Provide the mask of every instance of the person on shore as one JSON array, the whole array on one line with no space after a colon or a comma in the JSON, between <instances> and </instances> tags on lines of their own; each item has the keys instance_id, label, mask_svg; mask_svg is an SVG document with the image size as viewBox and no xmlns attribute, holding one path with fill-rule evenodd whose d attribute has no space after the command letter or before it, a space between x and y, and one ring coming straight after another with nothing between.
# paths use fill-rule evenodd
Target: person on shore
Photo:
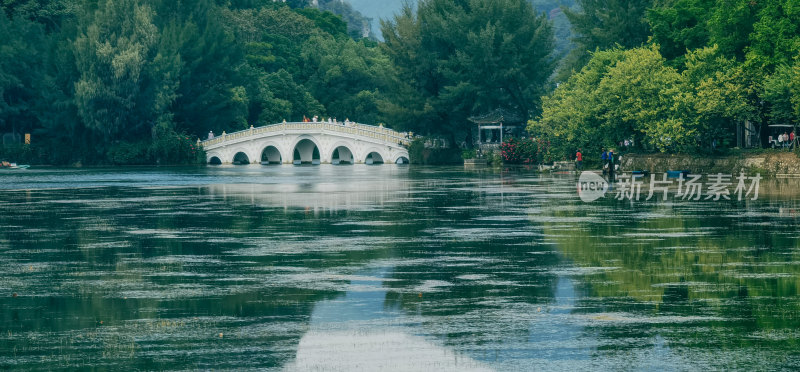
<instances>
[{"instance_id":1,"label":"person on shore","mask_svg":"<svg viewBox=\"0 0 800 372\"><path fill-rule=\"evenodd\" d=\"M609 181L613 181L615 177L615 161L613 149L609 149L608 154L608 159Z\"/></svg>"},{"instance_id":2,"label":"person on shore","mask_svg":"<svg viewBox=\"0 0 800 372\"><path fill-rule=\"evenodd\" d=\"M794 148L796 146L795 144L795 140L796 136L795 135L795 131L793 130L789 135L790 148Z\"/></svg>"},{"instance_id":3,"label":"person on shore","mask_svg":"<svg viewBox=\"0 0 800 372\"><path fill-rule=\"evenodd\" d=\"M578 149L576 153L576 170L582 170L582 154L580 149Z\"/></svg>"},{"instance_id":4,"label":"person on shore","mask_svg":"<svg viewBox=\"0 0 800 372\"><path fill-rule=\"evenodd\" d=\"M607 151L603 147L601 150L601 164L602 174L605 175L607 171L608 155Z\"/></svg>"}]
</instances>

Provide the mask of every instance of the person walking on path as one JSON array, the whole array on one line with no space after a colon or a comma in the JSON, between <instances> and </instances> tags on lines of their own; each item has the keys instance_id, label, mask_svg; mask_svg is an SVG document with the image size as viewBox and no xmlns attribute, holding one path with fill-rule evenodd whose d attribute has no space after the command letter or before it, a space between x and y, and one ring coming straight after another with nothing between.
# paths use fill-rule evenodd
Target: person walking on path
<instances>
[{"instance_id":1,"label":"person walking on path","mask_svg":"<svg viewBox=\"0 0 800 372\"><path fill-rule=\"evenodd\" d=\"M576 153L576 170L582 170L582 154L579 148L578 151Z\"/></svg>"}]
</instances>

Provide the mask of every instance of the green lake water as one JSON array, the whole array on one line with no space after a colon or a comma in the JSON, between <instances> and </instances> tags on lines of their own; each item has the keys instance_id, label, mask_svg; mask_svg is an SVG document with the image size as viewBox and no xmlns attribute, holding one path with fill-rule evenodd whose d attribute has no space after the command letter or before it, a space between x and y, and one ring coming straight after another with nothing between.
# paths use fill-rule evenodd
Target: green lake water
<instances>
[{"instance_id":1,"label":"green lake water","mask_svg":"<svg viewBox=\"0 0 800 372\"><path fill-rule=\"evenodd\" d=\"M541 175L530 171L406 166L253 166L194 168L52 169L0 172L0 369L43 370L314 370L321 371L380 370L465 371L598 370L799 370L800 362L800 198L797 181L764 181L758 201L619 201L609 197L587 204L577 196L575 175Z\"/></svg>"}]
</instances>

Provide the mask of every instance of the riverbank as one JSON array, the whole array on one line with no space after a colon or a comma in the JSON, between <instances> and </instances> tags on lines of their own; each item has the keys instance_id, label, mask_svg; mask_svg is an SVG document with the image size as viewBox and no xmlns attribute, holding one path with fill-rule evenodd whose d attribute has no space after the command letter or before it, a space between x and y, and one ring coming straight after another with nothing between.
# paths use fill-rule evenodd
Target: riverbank
<instances>
[{"instance_id":1,"label":"riverbank","mask_svg":"<svg viewBox=\"0 0 800 372\"><path fill-rule=\"evenodd\" d=\"M677 155L657 154L627 154L623 156L620 164L624 171L642 170L657 174L669 170L689 170L694 173L715 173L736 174L742 171L749 173L759 173L765 176L800 176L800 158L793 152L781 152L746 153L724 156Z\"/></svg>"}]
</instances>

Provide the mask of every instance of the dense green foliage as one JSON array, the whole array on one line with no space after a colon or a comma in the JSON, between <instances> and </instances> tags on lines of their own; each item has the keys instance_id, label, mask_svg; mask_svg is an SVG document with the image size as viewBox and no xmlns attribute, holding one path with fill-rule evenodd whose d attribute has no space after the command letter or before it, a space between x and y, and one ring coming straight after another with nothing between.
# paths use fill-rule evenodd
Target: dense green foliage
<instances>
[{"instance_id":1,"label":"dense green foliage","mask_svg":"<svg viewBox=\"0 0 800 372\"><path fill-rule=\"evenodd\" d=\"M529 128L536 136L548 138L565 154L573 153L576 147L586 148L590 153L600 153L600 147L614 147L622 140L632 140L635 147L646 150L667 152L692 151L726 145L735 140L732 125L738 121L754 117L753 107L747 104L747 88L743 82L741 69L732 61L720 56L717 48L699 49L689 54L681 72L667 64L655 46L627 50L616 49L595 53L588 65L572 77L544 101L544 112L541 119L532 123Z\"/></svg>"},{"instance_id":2,"label":"dense green foliage","mask_svg":"<svg viewBox=\"0 0 800 372\"><path fill-rule=\"evenodd\" d=\"M320 9L339 15L340 15L347 25L347 33L352 37L356 39L364 37L374 37L371 25L372 20L359 12L354 10L349 3L339 0L320 0L318 3Z\"/></svg>"},{"instance_id":3,"label":"dense green foliage","mask_svg":"<svg viewBox=\"0 0 800 372\"><path fill-rule=\"evenodd\" d=\"M471 143L474 125L466 118L502 107L516 112L523 118L539 112L539 96L545 93L548 80L554 65L551 55L553 48L552 28L544 15L538 13L525 0L472 0L466 1L438 0L423 0L418 3L416 12L408 5L392 20L381 23L385 43L381 45L393 65L392 76L393 89L387 93L389 99L381 104L387 121L420 133L448 136L451 143Z\"/></svg>"},{"instance_id":4,"label":"dense green foliage","mask_svg":"<svg viewBox=\"0 0 800 372\"><path fill-rule=\"evenodd\" d=\"M430 138L419 137L412 141L409 147L409 156L412 164L427 165L433 165L456 164L461 163L464 158L462 156L462 151L455 147L449 147L445 148L439 147L434 147L426 145Z\"/></svg>"},{"instance_id":5,"label":"dense green foliage","mask_svg":"<svg viewBox=\"0 0 800 372\"><path fill-rule=\"evenodd\" d=\"M200 0L20 0L0 2L0 128L6 144L2 156L42 163L123 164L193 162L197 157L196 140L211 131L228 131L315 116L379 123L471 148L476 126L467 119L501 108L530 119L529 134L552 144L548 153L556 158L570 156L579 147L590 153L628 141L628 150L669 152L710 153L742 145L744 134L766 147L770 124L800 123L800 6L796 0L749 1L745 0L422 0L410 3L380 25L384 42L376 41L368 27L370 20L342 1ZM574 35L574 51L566 55L566 35ZM17 144L22 133L32 133L31 145Z\"/></svg>"},{"instance_id":6,"label":"dense green foliage","mask_svg":"<svg viewBox=\"0 0 800 372\"><path fill-rule=\"evenodd\" d=\"M559 76L563 78L586 64L592 51L614 48L618 46L628 48L641 46L647 40L649 28L645 18L646 11L652 4L654 0L577 0L578 5L577 9L564 8L565 13L573 29L575 36L575 47L566 58Z\"/></svg>"},{"instance_id":7,"label":"dense green foliage","mask_svg":"<svg viewBox=\"0 0 800 372\"><path fill-rule=\"evenodd\" d=\"M0 19L0 133L32 133L28 159L35 163L106 163L123 164L196 162L195 140L211 131L229 131L286 120L301 120L303 116L328 115L378 122L378 101L386 80L388 61L372 41L353 38L346 22L332 13L308 7L306 2L239 1L187 0L177 2L162 0L50 0L2 2L3 15ZM11 145L3 152L12 155L19 146ZM343 14L358 15L347 7L338 10Z\"/></svg>"},{"instance_id":8,"label":"dense green foliage","mask_svg":"<svg viewBox=\"0 0 800 372\"><path fill-rule=\"evenodd\" d=\"M543 115L528 126L533 135L548 139L562 156L568 156L580 147L590 154L599 153L602 147L618 147L627 139L630 145L626 150L670 152L711 153L742 145L748 122L755 129L747 133L755 138L756 145L765 146L770 124L798 124L800 120L800 24L800 2L781 0L762 1L728 0L662 0L653 2L642 14L647 25L627 39L619 26L609 27L603 25L603 13L584 11L585 17L570 16L580 37L576 42L586 50L596 48L582 69L573 73L550 95L543 99ZM598 1L579 2L608 12L620 3L629 4L634 2ZM598 16L593 20L587 14ZM615 38L622 41L611 44Z\"/></svg>"}]
</instances>

